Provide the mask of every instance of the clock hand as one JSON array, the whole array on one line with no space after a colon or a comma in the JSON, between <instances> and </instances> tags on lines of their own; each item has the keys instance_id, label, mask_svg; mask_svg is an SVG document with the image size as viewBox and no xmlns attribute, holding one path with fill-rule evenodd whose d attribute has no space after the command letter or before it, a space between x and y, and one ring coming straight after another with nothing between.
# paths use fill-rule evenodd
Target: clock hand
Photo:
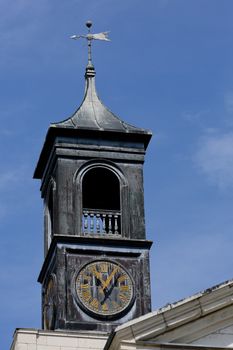
<instances>
[{"instance_id":1,"label":"clock hand","mask_svg":"<svg viewBox=\"0 0 233 350\"><path fill-rule=\"evenodd\" d=\"M108 288L103 289L104 294L105 294L104 298L100 303L102 306L108 297L109 298L110 298L111 300L110 295L112 292L112 291L116 285L117 283L118 277L116 277L114 282L111 286L109 290Z\"/></svg>"},{"instance_id":2,"label":"clock hand","mask_svg":"<svg viewBox=\"0 0 233 350\"><path fill-rule=\"evenodd\" d=\"M112 271L110 275L107 279L108 280L104 281L103 285L102 286L103 290L105 290L108 286L116 273L118 271L118 267L115 267L113 271Z\"/></svg>"},{"instance_id":3,"label":"clock hand","mask_svg":"<svg viewBox=\"0 0 233 350\"><path fill-rule=\"evenodd\" d=\"M95 276L96 284L97 288L98 286L102 286L102 284L100 280L100 279Z\"/></svg>"},{"instance_id":4,"label":"clock hand","mask_svg":"<svg viewBox=\"0 0 233 350\"><path fill-rule=\"evenodd\" d=\"M96 268L93 268L93 272L96 278L100 283L101 286L104 290L104 283L105 283L102 279L101 273L96 270Z\"/></svg>"}]
</instances>

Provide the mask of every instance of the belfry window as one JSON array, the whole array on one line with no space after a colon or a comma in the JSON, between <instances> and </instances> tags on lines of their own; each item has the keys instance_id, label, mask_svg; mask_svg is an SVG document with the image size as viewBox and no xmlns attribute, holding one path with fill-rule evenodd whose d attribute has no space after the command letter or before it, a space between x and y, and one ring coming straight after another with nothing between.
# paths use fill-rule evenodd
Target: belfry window
<instances>
[{"instance_id":1,"label":"belfry window","mask_svg":"<svg viewBox=\"0 0 233 350\"><path fill-rule=\"evenodd\" d=\"M95 167L86 172L83 178L82 184L83 212L83 233L118 235L121 233L121 223L120 216L121 218L120 201L120 183L116 174L112 171L103 167Z\"/></svg>"}]
</instances>

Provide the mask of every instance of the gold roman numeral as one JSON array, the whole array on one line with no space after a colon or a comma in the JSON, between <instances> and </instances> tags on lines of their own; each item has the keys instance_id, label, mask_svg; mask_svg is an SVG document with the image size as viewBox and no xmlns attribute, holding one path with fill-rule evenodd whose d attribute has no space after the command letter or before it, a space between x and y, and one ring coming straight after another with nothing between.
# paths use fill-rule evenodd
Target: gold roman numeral
<instances>
[{"instance_id":1,"label":"gold roman numeral","mask_svg":"<svg viewBox=\"0 0 233 350\"><path fill-rule=\"evenodd\" d=\"M126 280L127 278L127 276L125 275L123 275L118 278L119 283L120 283Z\"/></svg>"},{"instance_id":2,"label":"gold roman numeral","mask_svg":"<svg viewBox=\"0 0 233 350\"><path fill-rule=\"evenodd\" d=\"M126 302L128 300L127 296L121 293L119 294L119 298L120 298L122 302Z\"/></svg>"},{"instance_id":3,"label":"gold roman numeral","mask_svg":"<svg viewBox=\"0 0 233 350\"><path fill-rule=\"evenodd\" d=\"M83 280L87 280L87 281L91 280L91 276L85 275L82 276Z\"/></svg>"},{"instance_id":4,"label":"gold roman numeral","mask_svg":"<svg viewBox=\"0 0 233 350\"><path fill-rule=\"evenodd\" d=\"M102 310L104 311L108 311L108 306L105 302L102 306Z\"/></svg>"},{"instance_id":5,"label":"gold roman numeral","mask_svg":"<svg viewBox=\"0 0 233 350\"><path fill-rule=\"evenodd\" d=\"M99 303L99 302L95 297L90 303L90 304L93 308L98 309Z\"/></svg>"},{"instance_id":6,"label":"gold roman numeral","mask_svg":"<svg viewBox=\"0 0 233 350\"><path fill-rule=\"evenodd\" d=\"M111 303L114 310L116 310L120 309L119 305L116 303L118 302L112 301L112 303Z\"/></svg>"},{"instance_id":7,"label":"gold roman numeral","mask_svg":"<svg viewBox=\"0 0 233 350\"><path fill-rule=\"evenodd\" d=\"M85 301L89 301L91 298L91 294L89 290L83 290L82 293L82 295L85 300Z\"/></svg>"},{"instance_id":8,"label":"gold roman numeral","mask_svg":"<svg viewBox=\"0 0 233 350\"><path fill-rule=\"evenodd\" d=\"M103 262L104 263L100 263L99 267L101 272L103 273L107 273L108 271L108 264Z\"/></svg>"},{"instance_id":9,"label":"gold roman numeral","mask_svg":"<svg viewBox=\"0 0 233 350\"><path fill-rule=\"evenodd\" d=\"M120 291L127 292L129 291L129 286L127 285L120 285Z\"/></svg>"}]
</instances>

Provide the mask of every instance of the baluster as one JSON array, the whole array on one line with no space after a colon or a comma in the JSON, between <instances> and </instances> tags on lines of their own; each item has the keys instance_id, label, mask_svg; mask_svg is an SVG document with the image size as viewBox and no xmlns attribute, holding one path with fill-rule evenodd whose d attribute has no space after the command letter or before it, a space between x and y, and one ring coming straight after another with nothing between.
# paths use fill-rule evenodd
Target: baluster
<instances>
[{"instance_id":1,"label":"baluster","mask_svg":"<svg viewBox=\"0 0 233 350\"><path fill-rule=\"evenodd\" d=\"M83 213L84 217L84 233L86 233L88 229L88 212L85 212Z\"/></svg>"},{"instance_id":2,"label":"baluster","mask_svg":"<svg viewBox=\"0 0 233 350\"><path fill-rule=\"evenodd\" d=\"M102 233L105 234L106 232L106 214L103 214L102 217Z\"/></svg>"},{"instance_id":3,"label":"baluster","mask_svg":"<svg viewBox=\"0 0 233 350\"><path fill-rule=\"evenodd\" d=\"M118 229L118 215L114 215L114 234L119 234Z\"/></svg>"},{"instance_id":4,"label":"baluster","mask_svg":"<svg viewBox=\"0 0 233 350\"><path fill-rule=\"evenodd\" d=\"M96 214L96 232L99 233L100 233L100 214Z\"/></svg>"},{"instance_id":5,"label":"baluster","mask_svg":"<svg viewBox=\"0 0 233 350\"><path fill-rule=\"evenodd\" d=\"M110 213L108 216L109 220L108 221L108 234L112 234L112 216Z\"/></svg>"},{"instance_id":6,"label":"baluster","mask_svg":"<svg viewBox=\"0 0 233 350\"><path fill-rule=\"evenodd\" d=\"M93 233L94 229L94 215L92 212L90 215L90 232Z\"/></svg>"},{"instance_id":7,"label":"baluster","mask_svg":"<svg viewBox=\"0 0 233 350\"><path fill-rule=\"evenodd\" d=\"M103 214L96 210L92 210L94 211L83 211L83 232L86 234L90 233L93 234L111 234L120 235L120 214L115 212Z\"/></svg>"}]
</instances>

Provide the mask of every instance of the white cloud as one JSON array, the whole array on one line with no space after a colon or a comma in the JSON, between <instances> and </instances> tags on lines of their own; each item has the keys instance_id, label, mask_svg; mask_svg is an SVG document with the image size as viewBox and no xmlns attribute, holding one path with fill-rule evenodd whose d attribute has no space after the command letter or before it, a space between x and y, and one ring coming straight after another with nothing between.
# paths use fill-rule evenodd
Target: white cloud
<instances>
[{"instance_id":1,"label":"white cloud","mask_svg":"<svg viewBox=\"0 0 233 350\"><path fill-rule=\"evenodd\" d=\"M229 187L233 187L233 132L226 133L220 134L211 133L204 136L200 140L198 149L194 158L195 164L202 173L207 176L208 180L213 184L218 186L219 188L224 189Z\"/></svg>"},{"instance_id":2,"label":"white cloud","mask_svg":"<svg viewBox=\"0 0 233 350\"><path fill-rule=\"evenodd\" d=\"M0 221L5 217L7 213L7 209L5 205L1 203L0 204Z\"/></svg>"},{"instance_id":3,"label":"white cloud","mask_svg":"<svg viewBox=\"0 0 233 350\"><path fill-rule=\"evenodd\" d=\"M14 190L16 186L23 184L23 185L31 179L29 176L31 169L26 165L22 165L22 166L11 169L10 169L3 171L2 172L0 168L0 193L4 190L10 191L9 190L10 188Z\"/></svg>"},{"instance_id":4,"label":"white cloud","mask_svg":"<svg viewBox=\"0 0 233 350\"><path fill-rule=\"evenodd\" d=\"M225 94L224 98L225 108L228 114L229 112L230 114L233 113L233 91L229 91Z\"/></svg>"},{"instance_id":5,"label":"white cloud","mask_svg":"<svg viewBox=\"0 0 233 350\"><path fill-rule=\"evenodd\" d=\"M201 110L197 112L192 112L188 111L184 112L182 116L183 116L183 119L189 122L198 122L204 118L207 114L208 116L209 110L205 109L207 110Z\"/></svg>"},{"instance_id":6,"label":"white cloud","mask_svg":"<svg viewBox=\"0 0 233 350\"><path fill-rule=\"evenodd\" d=\"M17 176L15 172L13 171L8 171L10 172L1 173L0 176L0 190L4 189L5 188L17 180Z\"/></svg>"},{"instance_id":7,"label":"white cloud","mask_svg":"<svg viewBox=\"0 0 233 350\"><path fill-rule=\"evenodd\" d=\"M26 166L22 166L14 169L10 169L2 171L0 170L0 222L5 216L9 214L9 209L12 205L12 198L9 193L16 193L19 189L26 188L29 186L30 177L28 175L31 171L29 173L29 168ZM13 209L16 210L16 208Z\"/></svg>"},{"instance_id":8,"label":"white cloud","mask_svg":"<svg viewBox=\"0 0 233 350\"><path fill-rule=\"evenodd\" d=\"M9 129L5 128L5 129L0 130L0 136L6 137L10 137L15 134L14 133L11 129Z\"/></svg>"}]
</instances>

